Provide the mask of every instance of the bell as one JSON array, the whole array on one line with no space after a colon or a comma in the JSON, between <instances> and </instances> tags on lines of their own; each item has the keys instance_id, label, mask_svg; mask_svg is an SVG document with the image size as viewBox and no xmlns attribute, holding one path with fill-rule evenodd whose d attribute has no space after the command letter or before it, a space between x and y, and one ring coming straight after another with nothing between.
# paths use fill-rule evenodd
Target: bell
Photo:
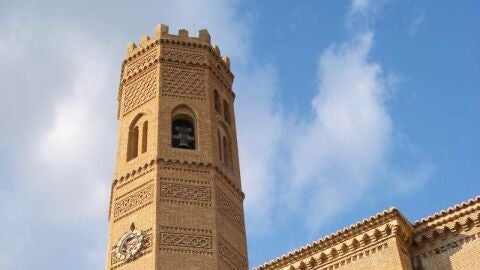
<instances>
[{"instance_id":1,"label":"bell","mask_svg":"<svg viewBox=\"0 0 480 270\"><path fill-rule=\"evenodd\" d=\"M184 139L180 139L182 140L179 140L178 145L180 147L189 147L189 146L188 142Z\"/></svg>"}]
</instances>

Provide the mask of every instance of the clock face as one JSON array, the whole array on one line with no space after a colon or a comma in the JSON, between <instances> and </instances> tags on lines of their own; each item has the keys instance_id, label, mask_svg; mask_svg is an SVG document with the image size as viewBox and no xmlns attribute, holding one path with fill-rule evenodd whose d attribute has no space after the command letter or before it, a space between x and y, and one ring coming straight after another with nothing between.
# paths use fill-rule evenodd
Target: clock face
<instances>
[{"instance_id":1,"label":"clock face","mask_svg":"<svg viewBox=\"0 0 480 270\"><path fill-rule=\"evenodd\" d=\"M118 260L127 260L133 258L140 250L145 242L145 238L143 233L139 230L134 229L129 231L122 236L118 242L116 248L116 252L115 254Z\"/></svg>"}]
</instances>

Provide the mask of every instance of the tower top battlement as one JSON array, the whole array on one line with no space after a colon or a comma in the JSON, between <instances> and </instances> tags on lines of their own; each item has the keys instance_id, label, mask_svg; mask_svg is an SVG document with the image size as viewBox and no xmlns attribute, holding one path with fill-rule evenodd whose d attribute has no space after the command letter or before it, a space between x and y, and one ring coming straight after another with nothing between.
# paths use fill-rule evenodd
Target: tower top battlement
<instances>
[{"instance_id":1,"label":"tower top battlement","mask_svg":"<svg viewBox=\"0 0 480 270\"><path fill-rule=\"evenodd\" d=\"M191 46L206 46L212 49L216 56L220 58L227 68L230 69L230 58L227 56L221 56L220 48L216 45L211 45L211 38L209 33L207 29L199 29L197 37L193 36L189 36L188 30L184 29L180 29L177 35L171 34L169 32L169 26L165 24L160 24L156 26L152 37L146 35L142 36L137 44L132 42L127 44L126 55L127 59L141 53L147 49L152 45L163 40L165 41L168 40L180 43L184 45Z\"/></svg>"}]
</instances>

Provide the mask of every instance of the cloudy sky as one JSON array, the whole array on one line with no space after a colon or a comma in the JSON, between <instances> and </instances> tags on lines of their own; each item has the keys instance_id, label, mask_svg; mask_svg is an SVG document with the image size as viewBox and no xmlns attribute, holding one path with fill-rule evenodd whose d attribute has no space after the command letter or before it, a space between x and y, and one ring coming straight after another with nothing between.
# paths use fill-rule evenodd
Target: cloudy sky
<instances>
[{"instance_id":1,"label":"cloudy sky","mask_svg":"<svg viewBox=\"0 0 480 270\"><path fill-rule=\"evenodd\" d=\"M455 1L346 0L338 1L221 1L178 0L174 1L56 1L0 0L0 223L0 269L103 269L106 254L107 210L116 144L116 100L120 67L127 43L150 33L159 22L169 23L172 33L183 27L193 32L206 27L223 54L231 56L235 76L236 108L247 223L250 265L254 266L394 205L413 221L480 193L480 31L479 1Z\"/></svg>"}]
</instances>

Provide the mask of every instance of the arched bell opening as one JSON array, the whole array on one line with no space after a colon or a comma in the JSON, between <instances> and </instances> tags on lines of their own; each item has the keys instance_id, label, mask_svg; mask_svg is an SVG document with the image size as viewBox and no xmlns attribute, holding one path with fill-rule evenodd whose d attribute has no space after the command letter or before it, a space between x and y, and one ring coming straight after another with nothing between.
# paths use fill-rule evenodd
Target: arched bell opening
<instances>
[{"instance_id":1,"label":"arched bell opening","mask_svg":"<svg viewBox=\"0 0 480 270\"><path fill-rule=\"evenodd\" d=\"M194 119L188 115L182 114L178 114L173 117L171 126L172 128L171 132L172 136L171 141L171 146L175 148L189 149L196 150L196 143L195 124Z\"/></svg>"}]
</instances>

